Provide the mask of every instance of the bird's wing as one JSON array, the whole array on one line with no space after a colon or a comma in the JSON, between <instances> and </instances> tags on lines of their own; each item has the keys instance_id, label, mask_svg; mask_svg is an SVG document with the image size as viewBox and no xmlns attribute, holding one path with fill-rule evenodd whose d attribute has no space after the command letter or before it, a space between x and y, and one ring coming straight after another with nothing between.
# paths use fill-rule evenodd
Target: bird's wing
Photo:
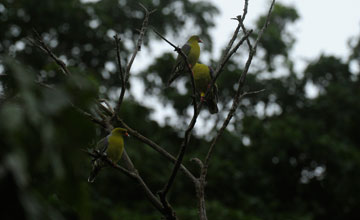
<instances>
[{"instance_id":1,"label":"bird's wing","mask_svg":"<svg viewBox=\"0 0 360 220\"><path fill-rule=\"evenodd\" d=\"M188 43L187 43L183 45L181 49L186 56L188 56L190 52L191 48L191 45Z\"/></svg>"},{"instance_id":2,"label":"bird's wing","mask_svg":"<svg viewBox=\"0 0 360 220\"><path fill-rule=\"evenodd\" d=\"M101 158L96 158L96 159L92 161L92 170L88 178L88 182L92 183L93 181L94 183L95 178L99 172L105 164L102 160ZM108 135L100 140L97 144L96 149L100 151L101 155L103 155L106 151L108 147L108 139L110 135Z\"/></svg>"},{"instance_id":3,"label":"bird's wing","mask_svg":"<svg viewBox=\"0 0 360 220\"><path fill-rule=\"evenodd\" d=\"M105 137L99 141L97 145L97 149L99 149L102 155L103 154L106 152L106 151L108 147L108 139L110 135L109 135Z\"/></svg>"},{"instance_id":4,"label":"bird's wing","mask_svg":"<svg viewBox=\"0 0 360 220\"><path fill-rule=\"evenodd\" d=\"M170 85L178 76L182 74L187 67L186 68L186 63L184 60L183 56L180 55L182 54L178 54L178 55L172 70L171 73L171 75L168 81L167 86L171 86ZM190 55L191 45L187 43L183 45L181 49L186 56Z\"/></svg>"},{"instance_id":5,"label":"bird's wing","mask_svg":"<svg viewBox=\"0 0 360 220\"><path fill-rule=\"evenodd\" d=\"M184 60L183 56L180 54L178 54L172 73L176 72L177 71L183 71L186 62ZM186 56L190 55L191 45L187 43L183 45L181 49Z\"/></svg>"}]
</instances>

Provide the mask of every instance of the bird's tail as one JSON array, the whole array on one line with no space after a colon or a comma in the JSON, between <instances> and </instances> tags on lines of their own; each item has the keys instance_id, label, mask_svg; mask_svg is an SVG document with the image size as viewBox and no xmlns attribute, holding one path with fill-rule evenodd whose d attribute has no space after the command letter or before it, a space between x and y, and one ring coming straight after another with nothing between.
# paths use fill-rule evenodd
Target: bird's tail
<instances>
[{"instance_id":1,"label":"bird's tail","mask_svg":"<svg viewBox=\"0 0 360 220\"><path fill-rule=\"evenodd\" d=\"M93 167L91 172L90 173L89 178L88 176L88 181L89 183L93 183L95 179L95 178L101 169L102 168L101 161L98 159L93 162Z\"/></svg>"},{"instance_id":2,"label":"bird's tail","mask_svg":"<svg viewBox=\"0 0 360 220\"><path fill-rule=\"evenodd\" d=\"M168 81L167 82L166 87L168 88L174 80L180 76L181 74L182 73L177 71L173 72Z\"/></svg>"},{"instance_id":3,"label":"bird's tail","mask_svg":"<svg viewBox=\"0 0 360 220\"><path fill-rule=\"evenodd\" d=\"M208 99L206 103L210 113L213 114L218 113L218 109L216 101L214 99L210 99L209 101Z\"/></svg>"},{"instance_id":4,"label":"bird's tail","mask_svg":"<svg viewBox=\"0 0 360 220\"><path fill-rule=\"evenodd\" d=\"M216 84L215 83L210 94L210 96L206 101L206 103L208 107L210 113L213 114L218 113L217 100L218 102L218 88Z\"/></svg>"},{"instance_id":5,"label":"bird's tail","mask_svg":"<svg viewBox=\"0 0 360 220\"><path fill-rule=\"evenodd\" d=\"M166 85L166 87L169 87L171 83L181 75L182 75L182 74L187 72L187 68L184 67L184 62L180 62L180 63L175 64L172 69L171 72L170 77Z\"/></svg>"}]
</instances>

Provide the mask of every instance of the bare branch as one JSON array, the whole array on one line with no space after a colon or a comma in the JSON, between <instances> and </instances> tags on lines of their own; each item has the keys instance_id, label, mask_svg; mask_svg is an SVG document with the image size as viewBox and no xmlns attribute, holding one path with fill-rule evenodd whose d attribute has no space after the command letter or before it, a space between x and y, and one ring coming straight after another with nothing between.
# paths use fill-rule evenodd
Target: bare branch
<instances>
[{"instance_id":1,"label":"bare branch","mask_svg":"<svg viewBox=\"0 0 360 220\"><path fill-rule=\"evenodd\" d=\"M194 162L200 167L200 171L202 169L204 165L203 165L202 161L198 158L191 158L191 160L189 161Z\"/></svg>"},{"instance_id":2,"label":"bare branch","mask_svg":"<svg viewBox=\"0 0 360 220\"><path fill-rule=\"evenodd\" d=\"M234 53L236 53L238 49L243 43L249 37L252 32L252 29L245 34L235 46L224 58L221 62L217 67L216 72L215 70L215 75L212 81L214 81L214 83L219 76L226 64Z\"/></svg>"},{"instance_id":3,"label":"bare branch","mask_svg":"<svg viewBox=\"0 0 360 220\"><path fill-rule=\"evenodd\" d=\"M141 187L144 191L146 196L155 208L159 210L160 212L164 214L164 209L161 203L160 203L158 199L152 192L142 178L139 173L136 169L126 151L127 150L124 150L123 157L123 159L127 166L130 171L135 174L135 178L140 185Z\"/></svg>"},{"instance_id":4,"label":"bare branch","mask_svg":"<svg viewBox=\"0 0 360 220\"><path fill-rule=\"evenodd\" d=\"M64 75L69 75L71 74L67 67L65 63L54 54L51 50L43 41L39 33L34 29L33 30L33 31L35 38L34 40L30 39L28 39L30 43L48 54L53 60L61 69Z\"/></svg>"},{"instance_id":5,"label":"bare branch","mask_svg":"<svg viewBox=\"0 0 360 220\"><path fill-rule=\"evenodd\" d=\"M194 114L189 125L185 132L185 136L181 145L180 150L177 157L176 162L167 183L165 185L161 191L160 189L159 193L160 201L163 203L164 207L170 210L171 208L168 202L167 201L166 196L175 180L175 178L179 169L186 151L188 145L190 140L192 131L196 123L197 118L201 109L203 102L200 102L197 106L198 111L193 113Z\"/></svg>"},{"instance_id":6,"label":"bare branch","mask_svg":"<svg viewBox=\"0 0 360 220\"><path fill-rule=\"evenodd\" d=\"M242 21L243 23L247 14L248 8L248 1L250 0L245 0L243 10Z\"/></svg>"},{"instance_id":7,"label":"bare branch","mask_svg":"<svg viewBox=\"0 0 360 220\"><path fill-rule=\"evenodd\" d=\"M97 159L101 157L107 163L112 167L122 172L127 176L132 178L136 178L136 174L117 164L113 162L107 157L103 155L99 152L95 151L91 151L86 149L82 149L80 150L86 153L90 156L95 159Z\"/></svg>"},{"instance_id":8,"label":"bare branch","mask_svg":"<svg viewBox=\"0 0 360 220\"><path fill-rule=\"evenodd\" d=\"M248 32L246 28L243 23L243 19L239 19L239 24L240 24L244 34L246 34ZM252 45L249 39L249 38L246 39L249 49L253 48L252 47Z\"/></svg>"},{"instance_id":9,"label":"bare branch","mask_svg":"<svg viewBox=\"0 0 360 220\"><path fill-rule=\"evenodd\" d=\"M259 41L264 31L268 25L272 9L275 2L275 0L273 0L267 15L266 21L259 34L253 47L249 49L249 54L247 62L246 62L244 70L240 77L238 81L238 86L237 91L233 99L233 103L231 108L223 124L215 138L213 140L210 146L209 150L205 159L203 172L202 175L206 176L207 171L209 162L210 159L215 145L218 139L222 134L225 129L229 123L235 112L239 104L239 102L242 96L250 93L245 93L241 94L242 89L245 82L245 79L252 61L252 59L254 55Z\"/></svg>"},{"instance_id":10,"label":"bare branch","mask_svg":"<svg viewBox=\"0 0 360 220\"><path fill-rule=\"evenodd\" d=\"M268 12L265 23L264 24L262 28L259 33L254 45L254 50L256 50L258 44L265 30L268 26L270 22L270 18L271 12L275 3L275 0L273 0L269 9Z\"/></svg>"},{"instance_id":11,"label":"bare branch","mask_svg":"<svg viewBox=\"0 0 360 220\"><path fill-rule=\"evenodd\" d=\"M128 126L122 119L118 118L118 120L124 128L126 128L128 132L131 136L133 136L139 140L140 141L146 144L162 155L170 161L174 163L176 162L176 158L174 157L160 146L148 138L142 135L137 131ZM190 179L190 180L194 182L196 178L194 176L185 166L181 164L180 168Z\"/></svg>"},{"instance_id":12,"label":"bare branch","mask_svg":"<svg viewBox=\"0 0 360 220\"><path fill-rule=\"evenodd\" d=\"M242 25L243 27L243 22L246 16L248 7L248 0L245 0L244 6L243 9L243 16L241 17L240 15L235 18L231 18L234 20L236 20L238 21L238 25L235 30L232 37L229 42L226 48L223 53L221 60L221 63L225 61L226 57L228 54L238 35L239 31L241 27ZM243 32L246 34L247 32L248 31ZM249 39L247 38L246 38L247 40Z\"/></svg>"},{"instance_id":13,"label":"bare branch","mask_svg":"<svg viewBox=\"0 0 360 220\"><path fill-rule=\"evenodd\" d=\"M251 95L260 93L266 90L264 89L259 90L254 91L244 92L241 96L243 97L247 95Z\"/></svg>"},{"instance_id":14,"label":"bare branch","mask_svg":"<svg viewBox=\"0 0 360 220\"><path fill-rule=\"evenodd\" d=\"M82 149L82 151L83 151L95 159L100 158L113 168L121 172L127 176L137 181L145 193L146 196L156 209L158 209L161 213L163 212L163 208L157 197L153 194L141 177L128 156L125 150L124 149L123 158L124 162L128 165L128 169L125 168L115 163L110 159L107 156L100 154L100 152L95 151L91 152L88 150Z\"/></svg>"},{"instance_id":15,"label":"bare branch","mask_svg":"<svg viewBox=\"0 0 360 220\"><path fill-rule=\"evenodd\" d=\"M117 53L118 64L121 72L122 86L120 95L117 104L115 108L115 115L119 114L121 104L125 95L126 85L129 79L131 67L137 55L138 51L140 51L144 36L148 26L149 18L150 14L151 14L156 11L154 10L150 11L144 6L140 3L138 4L144 9L145 13L145 17L143 21L139 36L133 53L124 73L122 73L121 63L119 49L118 40L114 37L115 38Z\"/></svg>"},{"instance_id":16,"label":"bare branch","mask_svg":"<svg viewBox=\"0 0 360 220\"><path fill-rule=\"evenodd\" d=\"M118 70L119 68L121 83L124 84L125 84L124 72L122 66L120 52L120 47L119 43L121 40L121 39L116 33L113 37L115 41L116 50L117 58Z\"/></svg>"},{"instance_id":17,"label":"bare branch","mask_svg":"<svg viewBox=\"0 0 360 220\"><path fill-rule=\"evenodd\" d=\"M206 183L205 181L205 177L200 176L196 184L195 183L196 195L197 196L199 203L198 202L199 215L199 219L202 220L207 220L206 206L205 199L205 187Z\"/></svg>"},{"instance_id":18,"label":"bare branch","mask_svg":"<svg viewBox=\"0 0 360 220\"><path fill-rule=\"evenodd\" d=\"M72 107L91 121L99 125L105 129L109 131L111 130L110 125L106 122L97 118L91 114L87 112L72 104Z\"/></svg>"},{"instance_id":19,"label":"bare branch","mask_svg":"<svg viewBox=\"0 0 360 220\"><path fill-rule=\"evenodd\" d=\"M241 26L239 21L238 25L235 30L232 37L229 42L223 53L221 60L222 61L226 60L225 59L225 58L230 50L238 35L240 28ZM236 18L232 18L236 20L238 19Z\"/></svg>"},{"instance_id":20,"label":"bare branch","mask_svg":"<svg viewBox=\"0 0 360 220\"><path fill-rule=\"evenodd\" d=\"M125 76L124 70L123 70L121 62L120 52L120 48L119 43L121 39L117 36L119 35L114 35L114 38L116 46L117 62L120 75L121 85L121 91L118 102L116 108L117 109L119 109L121 105L125 92L126 87ZM114 114L117 114L119 112L114 112Z\"/></svg>"}]
</instances>

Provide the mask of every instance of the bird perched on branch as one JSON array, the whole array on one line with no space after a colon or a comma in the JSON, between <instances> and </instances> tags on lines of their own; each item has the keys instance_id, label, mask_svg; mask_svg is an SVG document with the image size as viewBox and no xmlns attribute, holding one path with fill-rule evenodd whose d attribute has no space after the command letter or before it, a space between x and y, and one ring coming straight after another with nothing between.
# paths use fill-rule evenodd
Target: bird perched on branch
<instances>
[{"instance_id":1,"label":"bird perched on branch","mask_svg":"<svg viewBox=\"0 0 360 220\"><path fill-rule=\"evenodd\" d=\"M96 147L98 151L99 154L102 155L107 156L110 160L111 158L112 162L116 163L121 159L124 149L124 141L123 136L129 136L126 129L122 128L114 128L109 135L99 141ZM93 183L96 176L103 167L106 166L106 162L102 160L104 159L100 157L99 158L95 158L92 163L92 170L88 178L88 182Z\"/></svg>"},{"instance_id":2,"label":"bird perched on branch","mask_svg":"<svg viewBox=\"0 0 360 220\"><path fill-rule=\"evenodd\" d=\"M187 43L182 46L181 49L186 56L191 70L194 65L195 65L199 58L200 54L200 48L199 43L202 43L202 40L197 35L193 35L188 39ZM171 75L168 82L167 83L167 87L178 77L183 73L187 72L188 68L186 62L184 58L181 54L178 54L176 61L171 72Z\"/></svg>"},{"instance_id":3,"label":"bird perched on branch","mask_svg":"<svg viewBox=\"0 0 360 220\"><path fill-rule=\"evenodd\" d=\"M211 80L212 80L214 76L213 77L214 72L213 72L212 68L204 64L196 63L192 70L194 74L194 76L195 86L197 91L200 95L200 100L205 102L211 114L214 114L218 112L217 102L218 100L218 89L216 84L214 84L214 85L209 93L209 95L205 97L207 89L210 88Z\"/></svg>"}]
</instances>

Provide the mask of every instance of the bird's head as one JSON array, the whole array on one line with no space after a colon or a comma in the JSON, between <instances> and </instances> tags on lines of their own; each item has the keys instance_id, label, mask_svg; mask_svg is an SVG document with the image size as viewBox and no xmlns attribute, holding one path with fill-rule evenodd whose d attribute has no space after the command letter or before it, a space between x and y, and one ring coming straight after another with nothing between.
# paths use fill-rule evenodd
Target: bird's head
<instances>
[{"instance_id":1,"label":"bird's head","mask_svg":"<svg viewBox=\"0 0 360 220\"><path fill-rule=\"evenodd\" d=\"M194 35L190 37L188 41L189 42L193 42L202 43L202 41L199 36L195 35Z\"/></svg>"},{"instance_id":2,"label":"bird's head","mask_svg":"<svg viewBox=\"0 0 360 220\"><path fill-rule=\"evenodd\" d=\"M120 135L118 134L129 137L129 135L127 131L127 129L121 128L115 128L112 130L112 134L115 134Z\"/></svg>"}]
</instances>

